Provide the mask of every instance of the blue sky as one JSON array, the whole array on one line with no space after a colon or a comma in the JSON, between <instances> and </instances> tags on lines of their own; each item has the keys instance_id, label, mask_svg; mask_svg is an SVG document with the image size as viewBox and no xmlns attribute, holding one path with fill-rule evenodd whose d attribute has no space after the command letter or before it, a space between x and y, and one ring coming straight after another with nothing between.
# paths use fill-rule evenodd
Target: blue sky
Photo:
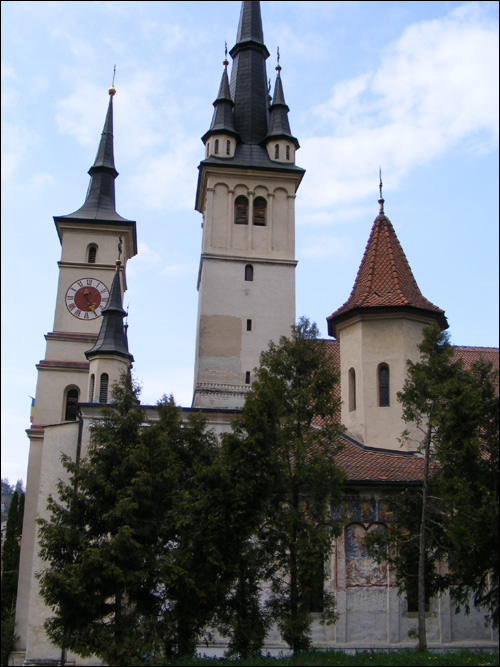
<instances>
[{"instance_id":1,"label":"blue sky","mask_svg":"<svg viewBox=\"0 0 500 667\"><path fill-rule=\"evenodd\" d=\"M36 388L36 363L45 356L44 334L52 330L60 248L52 217L73 212L83 203L108 103L108 90L116 63L115 144L117 211L126 218L138 220L139 255L128 264L129 340L136 378L143 384L142 402L153 404L164 394L173 394L177 402L189 407L192 394L197 304L196 283L201 242L201 215L193 210L198 166L204 155L200 138L209 127L222 69L225 41L234 46L241 2L237 1L203 2L2 2L2 477L26 480L30 399ZM307 170L296 199L297 316L307 315L327 337L325 318L348 299L378 207L378 166L382 166L386 215L391 219L423 295L446 311L454 345L498 346L498 2L284 2L261 2L265 42L269 50L268 75L274 84L277 46L281 53L282 77L292 131L301 144L296 163Z\"/></svg>"}]
</instances>

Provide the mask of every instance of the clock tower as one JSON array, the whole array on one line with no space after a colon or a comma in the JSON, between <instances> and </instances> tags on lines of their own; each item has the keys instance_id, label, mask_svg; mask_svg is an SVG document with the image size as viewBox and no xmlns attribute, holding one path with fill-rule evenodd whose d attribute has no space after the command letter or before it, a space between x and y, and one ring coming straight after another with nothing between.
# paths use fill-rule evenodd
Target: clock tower
<instances>
[{"instance_id":1,"label":"clock tower","mask_svg":"<svg viewBox=\"0 0 500 667\"><path fill-rule=\"evenodd\" d=\"M137 254L136 223L119 215L115 207L115 180L118 175L114 163L113 138L113 97L116 90L111 86L106 118L95 161L89 171L90 182L84 204L76 211L68 215L53 217L62 248L53 329L46 336L46 357L37 364L38 376L32 425L27 434L30 440L26 502L24 518L16 619L16 632L20 637L19 645L25 647L31 626L30 615L35 613L29 591L34 588L37 559L36 546L36 519L44 509L38 506L43 480L49 477L46 467L59 464L61 452L53 440L47 438L48 427L58 425L58 432L76 427L78 403L97 402L106 403L108 398L108 384L117 379L118 370L129 365L132 358L125 349L107 350L105 344L110 335L107 324L124 315L123 311L118 312L126 282L125 271L128 259Z\"/></svg>"}]
</instances>

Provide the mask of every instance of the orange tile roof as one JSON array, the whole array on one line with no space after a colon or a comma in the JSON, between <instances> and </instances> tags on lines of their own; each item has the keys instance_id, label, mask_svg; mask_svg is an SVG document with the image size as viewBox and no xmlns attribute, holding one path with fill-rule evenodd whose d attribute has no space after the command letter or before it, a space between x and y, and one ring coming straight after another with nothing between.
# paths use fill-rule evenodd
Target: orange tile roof
<instances>
[{"instance_id":1,"label":"orange tile roof","mask_svg":"<svg viewBox=\"0 0 500 667\"><path fill-rule=\"evenodd\" d=\"M407 484L418 483L422 482L424 460L419 454L367 447L344 435L345 448L335 457L339 465L346 473L348 483L366 483L377 484L386 483ZM454 346L455 359L462 358L467 369L474 362L481 358L491 362L495 370L499 370L499 348L490 348ZM335 340L322 340L336 368L340 371L340 343ZM340 388L337 384L334 392L340 394ZM321 429L321 423L318 419L315 425Z\"/></svg>"},{"instance_id":2,"label":"orange tile roof","mask_svg":"<svg viewBox=\"0 0 500 667\"><path fill-rule=\"evenodd\" d=\"M360 309L389 308L407 308L423 310L429 314L435 316L442 328L448 327L443 311L423 296L416 282L406 257L390 221L384 214L379 214L375 220L358 272L350 297L343 305L328 318L329 335L335 336L336 323L346 318L352 311Z\"/></svg>"},{"instance_id":3,"label":"orange tile roof","mask_svg":"<svg viewBox=\"0 0 500 667\"><path fill-rule=\"evenodd\" d=\"M424 461L423 457L413 453L402 452L397 450L391 451L369 448L346 438L344 449L335 457L338 464L346 473L348 482L353 483L359 482L370 483L418 483L423 480L424 466Z\"/></svg>"},{"instance_id":4,"label":"orange tile roof","mask_svg":"<svg viewBox=\"0 0 500 667\"><path fill-rule=\"evenodd\" d=\"M472 365L472 364L480 359L483 359L488 362L492 362L493 370L499 371L499 348L480 347L454 346L454 354L453 361L457 360L459 358L463 358L464 366L468 370Z\"/></svg>"}]
</instances>

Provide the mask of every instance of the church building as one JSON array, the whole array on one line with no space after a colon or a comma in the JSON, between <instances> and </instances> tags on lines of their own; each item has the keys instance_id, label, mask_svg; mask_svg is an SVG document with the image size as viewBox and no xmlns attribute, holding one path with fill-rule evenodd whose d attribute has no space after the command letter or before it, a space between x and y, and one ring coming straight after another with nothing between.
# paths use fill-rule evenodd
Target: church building
<instances>
[{"instance_id":1,"label":"church building","mask_svg":"<svg viewBox=\"0 0 500 667\"><path fill-rule=\"evenodd\" d=\"M260 1L243 1L230 70L226 54L211 123L202 138L204 154L200 167L194 208L202 215L202 246L198 278L198 307L193 402L182 411L203 411L216 434L229 430L233 418L242 408L262 352L270 342L288 334L295 320L295 199L305 172L296 162L300 145L291 131L281 68L278 61L272 97L265 63L270 55L264 41ZM325 585L335 594L340 619L332 627L313 623L313 645L347 649L412 647L408 631L416 625L416 609L399 593L387 564L376 564L361 544L364 535L392 519L381 498L388 490L422 483L423 460L410 441L403 449L398 440L404 427L397 395L404 385L407 359L418 360L423 328L433 322L444 330L448 326L444 311L422 295L385 209L381 188L378 209L352 291L344 305L330 303L330 293L324 297L330 339L323 341L340 372L345 446L338 459L347 474L344 510L349 518L342 535L334 543ZM116 171L113 150L113 105L115 88L110 89L108 108L84 204L74 213L53 217L61 249L53 331L46 334L46 357L37 364L38 376L33 424L27 432L30 448L15 629L18 640L11 664L43 664L60 659L60 649L50 644L42 625L50 613L40 596L36 573L45 567L38 554L36 518L47 517L47 498L65 474L60 463L63 452L74 460L84 456L89 444L89 425L109 398L111 386L134 361L128 345L123 304L128 260L137 254L136 223L117 214L115 196ZM448 592L431 601L427 621L429 647L497 647L498 634L485 626L483 615L473 609L470 615L456 614ZM498 365L498 349L461 347L454 352L468 364L481 357ZM276 630L268 634L267 648L287 649ZM90 662L69 654L68 663L82 665ZM148 417L154 421L156 408L148 407Z\"/></svg>"}]
</instances>

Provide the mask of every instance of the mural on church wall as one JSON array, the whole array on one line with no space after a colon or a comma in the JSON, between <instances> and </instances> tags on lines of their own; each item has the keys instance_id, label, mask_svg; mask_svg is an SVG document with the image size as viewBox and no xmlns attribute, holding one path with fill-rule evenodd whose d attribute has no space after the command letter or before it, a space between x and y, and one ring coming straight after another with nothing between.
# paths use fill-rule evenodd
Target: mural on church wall
<instances>
[{"instance_id":1,"label":"mural on church wall","mask_svg":"<svg viewBox=\"0 0 500 667\"><path fill-rule=\"evenodd\" d=\"M381 524L372 524L368 528L358 523L354 523L347 526L345 530L346 577L346 582L347 586L381 586L387 584L387 562L383 561L379 563L375 560L366 547L364 541L367 534L377 530L385 530L385 526Z\"/></svg>"},{"instance_id":2,"label":"mural on church wall","mask_svg":"<svg viewBox=\"0 0 500 667\"><path fill-rule=\"evenodd\" d=\"M370 499L361 499L348 499L337 505L331 507L331 516L332 520L343 520L349 522L390 522L393 518L393 512L390 511L386 503L380 500Z\"/></svg>"}]
</instances>

